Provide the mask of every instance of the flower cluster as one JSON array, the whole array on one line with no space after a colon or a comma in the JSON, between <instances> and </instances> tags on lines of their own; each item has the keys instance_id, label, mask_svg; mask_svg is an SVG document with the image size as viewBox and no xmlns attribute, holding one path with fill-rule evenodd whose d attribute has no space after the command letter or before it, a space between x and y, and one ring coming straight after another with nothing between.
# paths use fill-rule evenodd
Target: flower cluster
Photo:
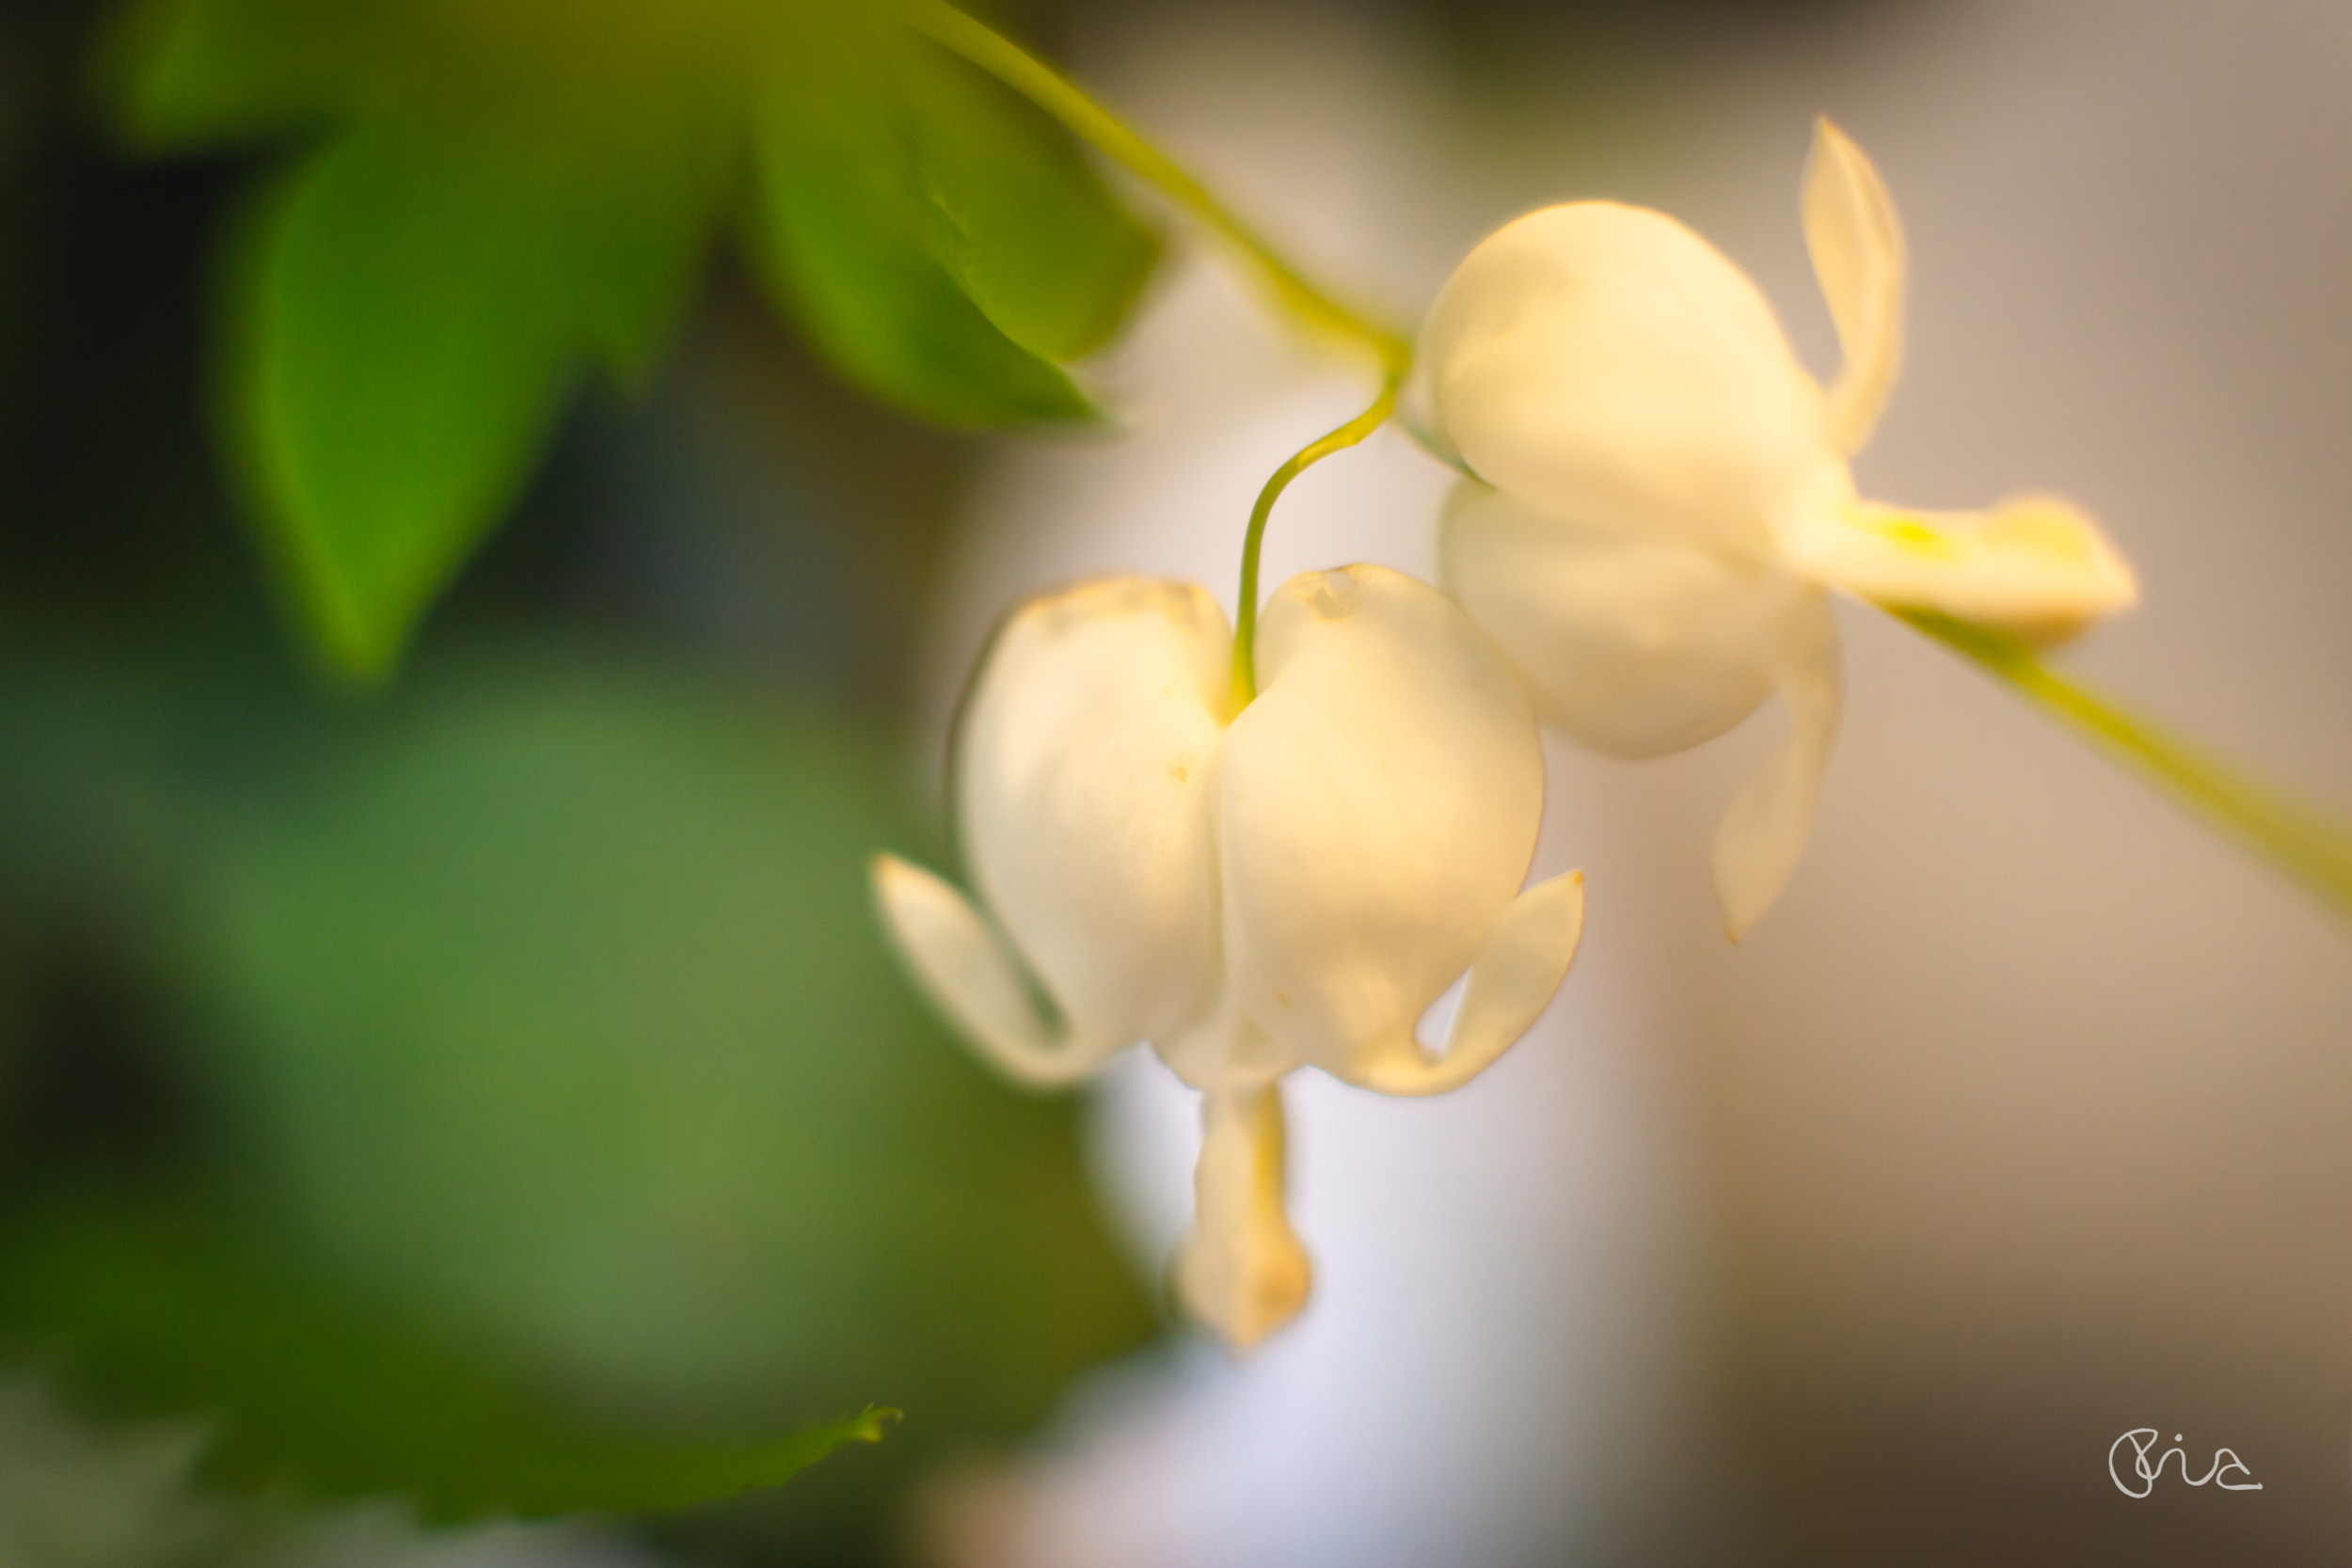
<instances>
[{"instance_id":1,"label":"flower cluster","mask_svg":"<svg viewBox=\"0 0 2352 1568\"><path fill-rule=\"evenodd\" d=\"M1466 1083L1524 1033L1563 980L1581 934L1583 893L1575 873L1526 886L1544 800L1538 715L1581 742L1622 756L1655 756L1721 735L1777 690L1793 716L1790 738L1730 807L1716 842L1717 894L1735 937L1773 902L1800 852L1839 713L1838 646L1827 590L2054 638L2132 601L2130 572L2077 512L2047 498L2009 501L1986 515L1911 514L1857 499L1848 467L1889 391L1898 359L1902 255L1892 206L1859 150L1823 121L1804 185L1804 230L1846 357L1827 389L1804 373L1755 285L1703 240L1664 214L1599 201L1552 207L1507 225L1464 261L1428 314L1408 399L1422 434L1468 474L1446 507L1439 550L1446 594L1382 567L1359 565L1293 578L1267 604L1237 692L1233 631L1201 588L1137 578L1092 582L1032 601L1009 618L988 652L957 732L954 807L979 907L934 875L887 855L874 868L883 920L923 989L987 1058L1024 1083L1064 1085L1141 1040L1204 1098L1195 1223L1176 1265L1186 1307L1237 1346L1256 1343L1304 1305L1311 1270L1283 1211L1280 1078L1307 1065L1375 1093L1425 1096ZM1433 1051L1415 1033L1431 1003L1467 974L1452 1037Z\"/></svg>"}]
</instances>

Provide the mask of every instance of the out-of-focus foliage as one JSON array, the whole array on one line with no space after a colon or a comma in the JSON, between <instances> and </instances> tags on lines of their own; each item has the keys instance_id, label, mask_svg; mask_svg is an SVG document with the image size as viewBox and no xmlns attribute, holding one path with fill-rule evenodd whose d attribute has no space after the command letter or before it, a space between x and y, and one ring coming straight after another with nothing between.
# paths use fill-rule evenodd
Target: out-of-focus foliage
<instances>
[{"instance_id":1,"label":"out-of-focus foliage","mask_svg":"<svg viewBox=\"0 0 2352 1568\"><path fill-rule=\"evenodd\" d=\"M15 771L0 791L0 867L56 896L106 872L143 909L153 983L184 994L211 1026L176 1043L160 1070L204 1117L125 1167L66 1132L26 1132L64 1098L20 1081L9 1097L20 1195L0 1210L0 1334L18 1353L56 1345L63 1386L115 1413L206 1415L215 1426L208 1474L325 1497L398 1492L435 1518L675 1507L779 1480L847 1438L876 1433L870 1417L759 1442L801 1414L884 1397L913 1411L911 1449L1020 1432L1073 1373L1148 1337L1152 1314L1090 1212L1066 1106L1011 1097L985 1083L895 982L862 903L868 847L911 840L866 749L816 709L752 701L706 681L543 658L473 661L429 671L383 708L330 725L221 706L173 680L10 679L5 749L52 766Z\"/></svg>"},{"instance_id":2,"label":"out-of-focus foliage","mask_svg":"<svg viewBox=\"0 0 2352 1568\"><path fill-rule=\"evenodd\" d=\"M876 847L921 847L877 748L905 674L911 625L972 443L842 392L759 319L795 277L771 217L761 84L774 79L739 7L154 6L131 15L106 54L118 139L101 140L71 87L106 0L0 8L0 1374L36 1373L93 1436L167 1431L207 1500L382 1498L435 1515L667 1506L779 1478L842 1433L806 1423L883 1402L909 1413L882 1445L855 1444L795 1483L663 1524L739 1560L876 1561L906 1482L943 1449L1018 1436L1087 1366L1144 1342L1157 1320L1089 1204L1071 1107L1016 1098L975 1069L909 998L873 935L861 868ZM900 108L955 103L921 160L842 196L949 285L947 364L992 332L1049 372L1116 325L1152 248L1065 141L983 79L893 41ZM410 685L355 705L285 671L202 422L209 374L246 500L310 612L384 648L511 500L516 518L447 610L444 636L504 657L428 658ZM733 231L753 260L702 293L712 237ZM21 1519L20 1466L0 1432L0 1528ZM1021 259L1025 223L1064 229L1074 249ZM230 326L199 370L199 320Z\"/></svg>"},{"instance_id":3,"label":"out-of-focus foliage","mask_svg":"<svg viewBox=\"0 0 2352 1568\"><path fill-rule=\"evenodd\" d=\"M1055 363L1080 357L1106 341L1128 310L1154 253L1150 237L1105 199L1092 173L1064 135L1001 87L922 40L908 39L890 50L846 50L831 71L761 101L756 132L757 198L751 221L763 274L852 379L914 412L956 424L1084 418L1089 405Z\"/></svg>"},{"instance_id":4,"label":"out-of-focus foliage","mask_svg":"<svg viewBox=\"0 0 2352 1568\"><path fill-rule=\"evenodd\" d=\"M236 1485L325 1497L402 1495L426 1521L550 1516L587 1509L636 1513L674 1510L782 1482L846 1442L880 1440L886 1415L871 1410L764 1443L697 1443L649 1438L520 1386L496 1363L437 1346L411 1325L292 1262L267 1242L230 1235L216 1215L184 1203L122 1209L79 1205L16 1216L0 1234L0 1320L22 1343L52 1338L72 1347L71 1381L132 1414L203 1412L208 1425L188 1445L202 1455L201 1473Z\"/></svg>"},{"instance_id":5,"label":"out-of-focus foliage","mask_svg":"<svg viewBox=\"0 0 2352 1568\"><path fill-rule=\"evenodd\" d=\"M871 847L908 838L865 752L809 709L737 704L686 681L489 668L424 687L312 801L230 851L215 890L237 1099L258 1118L305 1227L358 1273L402 1282L632 1404L819 1408L872 1391L931 1423L1014 1428L1075 1368L1129 1346L1149 1324L1130 1279L1099 1243L1064 1114L1050 1103L995 1092L896 981L862 899Z\"/></svg>"},{"instance_id":6,"label":"out-of-focus foliage","mask_svg":"<svg viewBox=\"0 0 2352 1568\"><path fill-rule=\"evenodd\" d=\"M232 268L224 413L258 520L327 657L352 671L376 671L529 475L580 365L592 358L623 378L644 375L696 275L701 236L722 168L713 148L644 149L616 144L603 156L522 131L475 132L396 122L361 127L302 159L263 199Z\"/></svg>"},{"instance_id":7,"label":"out-of-focus foliage","mask_svg":"<svg viewBox=\"0 0 2352 1568\"><path fill-rule=\"evenodd\" d=\"M347 673L379 674L395 660L414 622L516 496L570 388L591 364L635 382L657 358L722 217L734 214L774 295L850 381L918 416L966 425L1084 419L1090 405L1059 366L1100 346L1134 304L1158 248L1059 130L1008 91L900 26L889 8L833 0L143 0L128 11L105 58L113 114L129 144L155 155L256 145L289 148L230 246L218 360L223 423L252 512L322 657Z\"/></svg>"}]
</instances>

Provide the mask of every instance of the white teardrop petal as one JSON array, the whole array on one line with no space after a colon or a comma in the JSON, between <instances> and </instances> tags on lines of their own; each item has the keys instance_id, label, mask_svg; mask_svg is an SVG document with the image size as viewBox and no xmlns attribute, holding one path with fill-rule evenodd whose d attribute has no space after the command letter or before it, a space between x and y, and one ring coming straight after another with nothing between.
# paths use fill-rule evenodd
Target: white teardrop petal
<instances>
[{"instance_id":1,"label":"white teardrop petal","mask_svg":"<svg viewBox=\"0 0 2352 1568\"><path fill-rule=\"evenodd\" d=\"M1294 578L1272 596L1262 620L1256 657L1263 690L1229 730L1221 763L1219 824L1229 980L1236 1005L1298 1057L1342 1074L1359 1051L1410 1028L1437 995L1465 969L1518 890L1533 852L1542 804L1542 761L1532 711L1507 667L1455 604L1426 585L1382 567L1361 565Z\"/></svg>"},{"instance_id":2,"label":"white teardrop petal","mask_svg":"<svg viewBox=\"0 0 2352 1568\"><path fill-rule=\"evenodd\" d=\"M1796 603L1777 629L1778 689L1790 720L1787 738L1734 800L1719 826L1713 858L1716 895L1727 934L1737 942L1777 900L1801 857L1842 712L1843 689L1839 641L1835 620L1826 598L1816 592Z\"/></svg>"},{"instance_id":3,"label":"white teardrop petal","mask_svg":"<svg viewBox=\"0 0 2352 1568\"><path fill-rule=\"evenodd\" d=\"M1033 601L1010 618L987 657L960 732L955 775L963 844L979 893L1056 999L1077 1048L1099 1053L1182 1026L1214 993L1218 959L1212 795L1229 680L1230 635L1221 611L1200 587L1136 578L1093 582Z\"/></svg>"},{"instance_id":4,"label":"white teardrop petal","mask_svg":"<svg viewBox=\"0 0 2352 1568\"><path fill-rule=\"evenodd\" d=\"M1536 884L1518 895L1488 937L1470 969L1463 1002L1443 1052L1428 1053L1408 1033L1383 1042L1359 1058L1341 1076L1361 1087L1393 1096L1427 1096L1455 1089L1487 1067L1522 1036L1551 999L1565 976L1581 938L1584 902L1581 874L1571 873Z\"/></svg>"},{"instance_id":5,"label":"white teardrop petal","mask_svg":"<svg viewBox=\"0 0 2352 1568\"><path fill-rule=\"evenodd\" d=\"M1747 277L1699 236L1662 213L1591 200L1546 209L1515 221L1480 244L1445 284L1425 323L1420 346L1438 428L1481 479L1549 513L1577 522L1645 532L1692 545L1759 554L1770 548L1769 524L1811 493L1829 449L1821 391L1797 362L1771 309Z\"/></svg>"},{"instance_id":6,"label":"white teardrop petal","mask_svg":"<svg viewBox=\"0 0 2352 1568\"><path fill-rule=\"evenodd\" d=\"M2008 499L1989 513L1931 513L1862 502L1830 510L1790 533L1787 544L1792 565L1817 580L1884 606L1931 610L2009 631L2037 642L2058 641L2137 601L2137 581L2129 565L2081 511L2056 498L2030 496Z\"/></svg>"},{"instance_id":7,"label":"white teardrop petal","mask_svg":"<svg viewBox=\"0 0 2352 1568\"><path fill-rule=\"evenodd\" d=\"M1776 628L1806 586L1767 565L1669 542L1561 521L1481 483L1464 483L1449 498L1438 544L1440 581L1516 667L1543 718L1581 744L1612 755L1639 759L1684 750L1728 731L1755 710L1774 689Z\"/></svg>"},{"instance_id":8,"label":"white teardrop petal","mask_svg":"<svg viewBox=\"0 0 2352 1568\"><path fill-rule=\"evenodd\" d=\"M1902 235L1894 207L1873 165L1845 134L1825 118L1819 119L1805 174L1802 205L1804 235L1815 270L1837 332L1844 364L1827 390L1830 437L1839 451L1851 454L1866 442L1898 374L1901 346L1901 317L1906 266Z\"/></svg>"},{"instance_id":9,"label":"white teardrop petal","mask_svg":"<svg viewBox=\"0 0 2352 1568\"><path fill-rule=\"evenodd\" d=\"M1211 1092L1203 1097L1203 1140L1195 1173L1195 1221L1178 1254L1175 1275L1178 1293L1191 1315L1210 1326L1235 1349L1248 1350L1297 1316L1312 1285L1311 1263L1288 1219L1284 1202L1285 1131L1279 1088L1269 1085L1243 1092Z\"/></svg>"},{"instance_id":10,"label":"white teardrop petal","mask_svg":"<svg viewBox=\"0 0 2352 1568\"><path fill-rule=\"evenodd\" d=\"M891 855L876 855L869 869L882 925L923 990L985 1058L1013 1079L1040 1087L1067 1083L1098 1066L1103 1053L1075 1051L1057 1039L1031 1002L1016 960L960 893L934 875Z\"/></svg>"}]
</instances>

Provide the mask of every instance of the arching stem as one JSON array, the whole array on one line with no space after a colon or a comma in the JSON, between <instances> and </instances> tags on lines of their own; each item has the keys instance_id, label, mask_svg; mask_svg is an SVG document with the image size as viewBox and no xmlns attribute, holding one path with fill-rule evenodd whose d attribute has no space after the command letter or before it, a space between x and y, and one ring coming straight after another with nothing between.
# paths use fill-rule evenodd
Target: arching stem
<instances>
[{"instance_id":1,"label":"arching stem","mask_svg":"<svg viewBox=\"0 0 2352 1568\"><path fill-rule=\"evenodd\" d=\"M1243 254L1263 276L1278 301L1297 319L1325 331L1354 340L1374 351L1387 371L1401 374L1412 353L1409 341L1323 291L1185 170L1056 71L945 0L913 0L908 14L913 26L1028 100L1094 149L1166 197L1177 207Z\"/></svg>"},{"instance_id":2,"label":"arching stem","mask_svg":"<svg viewBox=\"0 0 2352 1568\"><path fill-rule=\"evenodd\" d=\"M1232 686L1236 711L1253 700L1257 692L1254 642L1258 615L1260 562L1264 531L1274 505L1287 486L1309 467L1325 457L1362 442L1390 417L1400 392L1402 367L1391 369L1375 402L1357 418L1314 441L1286 461L1266 483L1254 505L1244 542L1234 641Z\"/></svg>"},{"instance_id":3,"label":"arching stem","mask_svg":"<svg viewBox=\"0 0 2352 1568\"><path fill-rule=\"evenodd\" d=\"M1322 458L1359 443L1391 415L1412 357L1412 342L1321 289L1186 171L1052 68L944 0L912 0L907 15L915 28L1027 99L1088 144L1158 192L1252 262L1280 304L1300 321L1317 329L1353 340L1374 352L1384 372L1380 396L1365 413L1305 448L1278 469L1262 491L1252 511L1244 544L1232 674L1235 706L1246 705L1256 694L1254 654L1260 559L1264 530L1275 502L1293 480Z\"/></svg>"},{"instance_id":4,"label":"arching stem","mask_svg":"<svg viewBox=\"0 0 2352 1568\"><path fill-rule=\"evenodd\" d=\"M2238 838L2324 899L2339 915L2352 917L2352 837L2321 813L2281 797L2054 672L2028 646L2002 633L1930 611L1886 607L1893 615L1972 661L2152 782L2186 808Z\"/></svg>"}]
</instances>

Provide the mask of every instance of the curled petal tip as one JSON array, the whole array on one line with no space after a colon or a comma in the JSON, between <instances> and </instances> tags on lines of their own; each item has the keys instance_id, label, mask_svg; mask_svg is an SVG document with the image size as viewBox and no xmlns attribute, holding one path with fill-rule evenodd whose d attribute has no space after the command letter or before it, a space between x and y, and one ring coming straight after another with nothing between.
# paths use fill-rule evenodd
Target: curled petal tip
<instances>
[{"instance_id":1,"label":"curled petal tip","mask_svg":"<svg viewBox=\"0 0 2352 1568\"><path fill-rule=\"evenodd\" d=\"M1789 542L1799 563L1815 579L1880 604L1937 612L2005 631L2039 645L2060 641L2137 603L2139 592L2132 567L2084 512L2058 498L2030 494L2008 499L1987 513L1930 513L1865 502L1851 503L1798 531Z\"/></svg>"},{"instance_id":2,"label":"curled petal tip","mask_svg":"<svg viewBox=\"0 0 2352 1568\"><path fill-rule=\"evenodd\" d=\"M1357 1060L1326 1064L1338 1077L1374 1092L1401 1097L1421 1097L1452 1091L1483 1071L1530 1029L1565 979L1581 940L1584 909L1581 872L1569 872L1523 890L1502 914L1474 958L1450 1038L1443 1053L1433 1054L1408 1033L1376 1041Z\"/></svg>"},{"instance_id":3,"label":"curled petal tip","mask_svg":"<svg viewBox=\"0 0 2352 1568\"><path fill-rule=\"evenodd\" d=\"M1906 266L1901 230L1891 199L1870 160L1832 120L1817 117L1813 144L1803 182L1802 214L1807 246L1840 342L1844 364L1828 389L1829 434L1837 451L1851 454L1866 442L1897 376L1901 354L1901 309Z\"/></svg>"},{"instance_id":4,"label":"curled petal tip","mask_svg":"<svg viewBox=\"0 0 2352 1568\"><path fill-rule=\"evenodd\" d=\"M920 989L986 1060L1011 1078L1035 1087L1069 1083L1099 1064L1104 1051L1075 1048L1048 1026L1031 1000L1022 967L1004 942L959 891L930 872L887 853L873 856L868 866L883 927Z\"/></svg>"},{"instance_id":5,"label":"curled petal tip","mask_svg":"<svg viewBox=\"0 0 2352 1568\"><path fill-rule=\"evenodd\" d=\"M1716 896L1727 937L1738 942L1772 906L1791 878L1804 847L1842 712L1842 681L1836 623L1824 597L1817 593L1799 602L1775 633L1778 689L1790 719L1788 735L1731 803L1719 826L1712 857Z\"/></svg>"}]
</instances>

